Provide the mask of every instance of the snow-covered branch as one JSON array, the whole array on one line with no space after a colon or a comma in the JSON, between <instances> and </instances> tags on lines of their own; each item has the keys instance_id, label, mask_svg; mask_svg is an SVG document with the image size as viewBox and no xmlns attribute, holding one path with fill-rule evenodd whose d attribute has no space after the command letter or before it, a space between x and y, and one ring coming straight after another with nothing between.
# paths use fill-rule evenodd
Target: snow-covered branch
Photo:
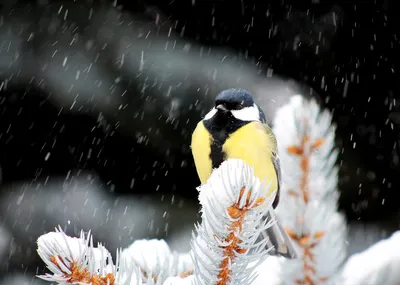
<instances>
[{"instance_id":1,"label":"snow-covered branch","mask_svg":"<svg viewBox=\"0 0 400 285\"><path fill-rule=\"evenodd\" d=\"M336 204L338 196L337 186L338 180L338 170L335 164L337 159L338 151L334 148L335 130L335 126L331 123L332 117L328 110L321 110L321 108L314 99L308 100L299 95L292 97L289 103L278 110L274 119L274 131L278 141L279 153L282 165L284 188L285 196L287 195L301 198L306 203L310 200L319 200L325 199L333 200Z\"/></svg>"},{"instance_id":2,"label":"snow-covered branch","mask_svg":"<svg viewBox=\"0 0 400 285\"><path fill-rule=\"evenodd\" d=\"M38 254L46 264L48 269L54 274L46 274L39 277L45 280L65 284L69 283L98 284L113 284L123 272L119 272L117 277L117 272L110 253L100 244L96 247L93 246L93 239L89 232L86 236L82 231L79 239L67 236L60 228L55 231L39 237L38 242Z\"/></svg>"},{"instance_id":3,"label":"snow-covered branch","mask_svg":"<svg viewBox=\"0 0 400 285\"><path fill-rule=\"evenodd\" d=\"M86 236L82 231L79 238L71 237L67 236L60 228L54 231L41 236L38 240L38 253L52 274L48 273L38 276L42 279L60 284L77 284L82 285L86 284L105 285L138 285L167 284L169 278L182 279L179 275L183 275L190 271L193 266L188 254L179 254L171 252L167 244L162 240L139 240L134 242L131 246L126 249L117 251L115 265L110 253L105 247L100 244L96 247L93 244L93 238L89 232ZM193 277L188 278L187 282Z\"/></svg>"},{"instance_id":4,"label":"snow-covered branch","mask_svg":"<svg viewBox=\"0 0 400 285\"><path fill-rule=\"evenodd\" d=\"M270 183L266 182L262 183L255 177L253 169L241 160L235 159L229 159L213 172L207 183L199 187L199 200L202 206L202 221L197 227L197 234L193 233L192 248L190 254L179 254L171 252L168 245L162 240L137 240L129 247L117 253L115 265L110 254L101 244L94 248L90 233L85 236L83 231L80 238L73 238L68 236L60 229L42 236L38 240L38 252L52 274L48 273L39 277L45 280L52 281L62 284L128 285L175 284L214 284L218 285L233 284L247 285L252 284L257 275L254 270L268 256L267 239L259 240L260 233L272 225L274 221L270 221L265 218L265 212L271 208L274 196L269 195Z\"/></svg>"},{"instance_id":5,"label":"snow-covered branch","mask_svg":"<svg viewBox=\"0 0 400 285\"><path fill-rule=\"evenodd\" d=\"M242 285L251 284L255 276L253 272L255 267L267 257L266 240L256 241L262 231L271 226L271 222L264 218L265 212L272 204L274 197L268 197L269 183L261 183L254 175L253 169L238 159L227 159L219 168L215 170L207 183L199 187L199 199L202 206L202 222L197 228L197 236L194 236L192 247L193 260L195 264L195 283L207 285L212 284L222 285L229 284L238 284Z\"/></svg>"},{"instance_id":6,"label":"snow-covered branch","mask_svg":"<svg viewBox=\"0 0 400 285\"><path fill-rule=\"evenodd\" d=\"M284 284L329 284L346 256L345 252L346 226L343 216L337 212L338 190L337 192L338 171L335 166L337 152L334 148L334 134L335 128L331 123L331 116L328 111L322 111L314 100L309 101L300 96L294 96L287 105L278 110L274 122L274 131L277 137L282 169L283 183L281 191L282 198L277 210L277 214L289 235L295 242L300 249L302 256L302 261L286 261L283 273Z\"/></svg>"},{"instance_id":7,"label":"snow-covered branch","mask_svg":"<svg viewBox=\"0 0 400 285\"><path fill-rule=\"evenodd\" d=\"M140 268L141 278L143 280L148 284L152 280L159 284L163 284L167 278L177 276L186 277L186 275L190 275L193 270L193 265L189 253L181 254L171 251L167 243L163 240L151 239L153 240L140 240L136 241L130 246L122 251L122 257L128 257L137 268Z\"/></svg>"}]
</instances>

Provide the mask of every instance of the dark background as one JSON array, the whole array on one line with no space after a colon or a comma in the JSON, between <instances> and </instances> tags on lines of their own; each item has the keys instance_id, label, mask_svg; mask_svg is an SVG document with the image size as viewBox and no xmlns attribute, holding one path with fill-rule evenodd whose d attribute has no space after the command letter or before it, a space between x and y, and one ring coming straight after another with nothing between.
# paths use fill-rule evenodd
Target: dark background
<instances>
[{"instance_id":1,"label":"dark background","mask_svg":"<svg viewBox=\"0 0 400 285\"><path fill-rule=\"evenodd\" d=\"M2 214L3 227L16 241L23 230L15 230L19 208L11 204L22 182L29 186L22 193L43 193L40 189L49 183L65 194L65 183L56 180L93 172L100 191L110 199L144 196L154 194L180 197L189 203L196 204L198 181L189 148L191 131L211 105L212 99L221 89L232 87L248 88L262 104L270 120L277 106L264 98L280 99L284 103L298 89L305 96L315 97L332 112L337 128L337 146L342 150L339 157L341 198L340 206L350 221L360 221L377 224L391 231L399 227L399 122L399 21L393 1L244 1L228 0L120 1L116 2L96 1L83 2L42 0L36 1L2 1L0 12L0 154ZM55 224L44 223L38 231L50 230ZM21 243L28 244L35 241L35 235L26 234L32 239ZM143 55L146 62L140 68ZM14 265L7 263L6 271ZM28 214L28 221L35 220ZM286 89L295 90L283 94ZM34 201L29 204L35 210Z\"/></svg>"}]
</instances>

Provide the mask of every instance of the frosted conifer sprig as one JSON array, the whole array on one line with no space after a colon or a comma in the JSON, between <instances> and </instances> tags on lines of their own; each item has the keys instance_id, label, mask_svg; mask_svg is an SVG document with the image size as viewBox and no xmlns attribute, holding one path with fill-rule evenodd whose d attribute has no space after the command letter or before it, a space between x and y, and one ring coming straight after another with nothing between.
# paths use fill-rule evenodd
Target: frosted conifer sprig
<instances>
[{"instance_id":1,"label":"frosted conifer sprig","mask_svg":"<svg viewBox=\"0 0 400 285\"><path fill-rule=\"evenodd\" d=\"M304 284L308 285L323 284L331 284L334 276L342 264L346 255L345 245L346 233L346 226L344 218L337 210L338 190L337 192L338 170L335 165L338 152L334 149L335 127L332 123L330 113L326 110L322 110L315 100L306 100L301 96L297 95L292 97L289 103L277 111L274 121L274 131L277 138L282 170L282 176L281 201L277 209L277 215L288 233L300 250L301 254L301 261L292 260L286 262L282 272L285 284Z\"/></svg>"},{"instance_id":2,"label":"frosted conifer sprig","mask_svg":"<svg viewBox=\"0 0 400 285\"><path fill-rule=\"evenodd\" d=\"M336 127L332 123L332 117L328 110L322 110L315 100L305 100L300 94L292 97L289 103L278 110L274 120L274 131L277 137L280 157L282 161L283 180L285 184L285 195L289 195L302 198L306 204L310 200L320 200L325 198L330 199L337 199L338 195L337 189L338 175L338 170L335 166L337 158L338 152L334 147L335 131Z\"/></svg>"},{"instance_id":3,"label":"frosted conifer sprig","mask_svg":"<svg viewBox=\"0 0 400 285\"><path fill-rule=\"evenodd\" d=\"M267 253L266 246L267 240L256 241L262 231L271 226L272 221L268 221L264 219L265 212L272 204L274 197L267 196L270 183L266 181L261 182L254 176L254 170L239 159L227 159L219 168L214 170L207 183L199 187L199 200L202 207L202 223L196 227L197 236L193 235L192 246L192 257L195 268L195 284L213 285L238 284L244 285L249 284L255 279L254 268L265 259Z\"/></svg>"},{"instance_id":4,"label":"frosted conifer sprig","mask_svg":"<svg viewBox=\"0 0 400 285\"><path fill-rule=\"evenodd\" d=\"M131 263L140 269L141 279L148 283L163 284L166 279L171 276L179 276L186 277L190 275L193 268L189 254L180 254L171 251L167 243L163 240L151 239L153 240L140 240L136 241L127 248L122 251L122 256L126 258L128 255L131 259Z\"/></svg>"},{"instance_id":5,"label":"frosted conifer sprig","mask_svg":"<svg viewBox=\"0 0 400 285\"><path fill-rule=\"evenodd\" d=\"M86 284L111 285L115 284L116 276L116 267L113 263L110 253L100 244L96 247L93 246L93 241L89 232L86 237L82 231L80 238L74 238L67 236L60 228L55 231L39 237L38 242L38 254L46 264L48 268L54 274L47 274L39 276L43 280L55 282L63 284L79 284L77 283Z\"/></svg>"},{"instance_id":6,"label":"frosted conifer sprig","mask_svg":"<svg viewBox=\"0 0 400 285\"><path fill-rule=\"evenodd\" d=\"M171 251L165 241L161 240L140 240L136 241L129 247L122 251L118 249L116 257L116 263L114 264L111 255L104 246L100 244L94 248L92 237L89 232L86 236L82 231L79 238L71 237L67 236L60 228L54 231L43 235L38 240L38 253L49 269L53 274L47 273L38 277L44 280L60 284L93 285L151 285L172 284L171 282L179 284L189 284L193 276L188 276L193 267L189 254L179 254Z\"/></svg>"}]
</instances>

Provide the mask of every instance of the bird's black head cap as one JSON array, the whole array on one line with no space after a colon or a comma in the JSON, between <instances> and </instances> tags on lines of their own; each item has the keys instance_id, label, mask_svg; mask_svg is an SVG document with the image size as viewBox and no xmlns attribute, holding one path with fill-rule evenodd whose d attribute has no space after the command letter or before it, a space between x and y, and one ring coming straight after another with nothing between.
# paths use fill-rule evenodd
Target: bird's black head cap
<instances>
[{"instance_id":1,"label":"bird's black head cap","mask_svg":"<svg viewBox=\"0 0 400 285\"><path fill-rule=\"evenodd\" d=\"M250 107L254 105L254 101L252 95L247 91L243 89L237 89L231 88L233 89L229 89L225 90L218 94L215 100L215 107L223 105L226 109L231 110L238 110L242 109L246 107Z\"/></svg>"}]
</instances>

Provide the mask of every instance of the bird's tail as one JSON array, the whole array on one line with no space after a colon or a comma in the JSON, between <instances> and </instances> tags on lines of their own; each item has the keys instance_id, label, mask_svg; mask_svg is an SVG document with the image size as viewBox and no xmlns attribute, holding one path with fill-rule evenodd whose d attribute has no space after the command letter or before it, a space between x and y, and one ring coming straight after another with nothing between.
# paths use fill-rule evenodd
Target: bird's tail
<instances>
[{"instance_id":1,"label":"bird's tail","mask_svg":"<svg viewBox=\"0 0 400 285\"><path fill-rule=\"evenodd\" d=\"M262 238L267 238L268 242L267 243L267 248L271 248L269 253L272 255L285 257L289 259L296 259L300 257L292 241L276 217L273 209L270 209L265 217L269 220L273 220L273 225L261 233Z\"/></svg>"}]
</instances>

